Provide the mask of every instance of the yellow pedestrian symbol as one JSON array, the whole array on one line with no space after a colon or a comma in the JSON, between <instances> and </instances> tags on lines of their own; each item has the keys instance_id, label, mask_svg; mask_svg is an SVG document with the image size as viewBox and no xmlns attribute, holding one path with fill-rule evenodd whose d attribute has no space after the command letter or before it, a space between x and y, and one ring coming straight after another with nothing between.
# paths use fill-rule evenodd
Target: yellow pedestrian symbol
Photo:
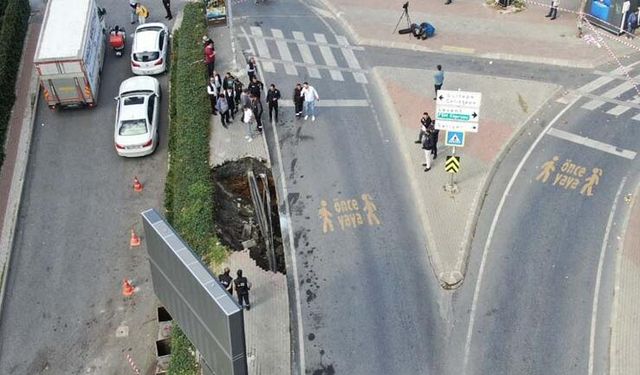
<instances>
[{"instance_id":1,"label":"yellow pedestrian symbol","mask_svg":"<svg viewBox=\"0 0 640 375\"><path fill-rule=\"evenodd\" d=\"M537 181L541 181L542 183L546 183L551 174L551 172L555 171L555 162L559 161L559 156L555 156L549 161L545 162L542 166L542 170L538 176L536 178Z\"/></svg>"},{"instance_id":2,"label":"yellow pedestrian symbol","mask_svg":"<svg viewBox=\"0 0 640 375\"><path fill-rule=\"evenodd\" d=\"M331 212L327 209L328 204L325 200L321 200L321 207L318 212L319 217L323 220L323 233L327 233L329 231L334 231L334 227L331 218L333 216Z\"/></svg>"},{"instance_id":3,"label":"yellow pedestrian symbol","mask_svg":"<svg viewBox=\"0 0 640 375\"><path fill-rule=\"evenodd\" d=\"M362 194L361 197L364 202L364 206L363 210L367 213L367 218L369 225L379 225L381 224L379 219L375 213L377 211L377 207L373 202L369 194Z\"/></svg>"},{"instance_id":4,"label":"yellow pedestrian symbol","mask_svg":"<svg viewBox=\"0 0 640 375\"><path fill-rule=\"evenodd\" d=\"M586 181L582 188L580 192L580 194L588 196L592 196L593 194L592 190L594 186L597 186L602 175L603 174L603 170L599 168L593 168L592 171L592 175L584 180Z\"/></svg>"}]
</instances>

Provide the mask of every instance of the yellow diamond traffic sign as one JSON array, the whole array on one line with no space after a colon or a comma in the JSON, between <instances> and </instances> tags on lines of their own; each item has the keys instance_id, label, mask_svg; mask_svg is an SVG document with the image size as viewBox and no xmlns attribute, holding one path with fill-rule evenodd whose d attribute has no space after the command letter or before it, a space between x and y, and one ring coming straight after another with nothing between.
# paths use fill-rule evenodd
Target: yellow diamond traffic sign
<instances>
[{"instance_id":1,"label":"yellow diamond traffic sign","mask_svg":"<svg viewBox=\"0 0 640 375\"><path fill-rule=\"evenodd\" d=\"M447 156L445 164L445 171L449 173L456 173L459 171L460 167L460 157L458 156Z\"/></svg>"}]
</instances>

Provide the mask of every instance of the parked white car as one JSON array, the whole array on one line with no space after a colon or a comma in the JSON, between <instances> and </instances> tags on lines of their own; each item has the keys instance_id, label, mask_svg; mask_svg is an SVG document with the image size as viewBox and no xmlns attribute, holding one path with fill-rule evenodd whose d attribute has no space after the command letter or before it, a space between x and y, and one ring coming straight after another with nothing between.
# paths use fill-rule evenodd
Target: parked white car
<instances>
[{"instance_id":1,"label":"parked white car","mask_svg":"<svg viewBox=\"0 0 640 375\"><path fill-rule=\"evenodd\" d=\"M155 151L158 143L158 127L160 108L160 86L157 78L141 76L129 78L121 83L118 96L115 98L117 102L114 136L115 149L118 155L126 157L139 157L151 154Z\"/></svg>"},{"instance_id":2,"label":"parked white car","mask_svg":"<svg viewBox=\"0 0 640 375\"><path fill-rule=\"evenodd\" d=\"M168 29L163 23L146 23L137 27L133 36L133 41L131 53L131 67L133 74L140 75L150 75L159 74L165 72L167 68L167 54L169 34Z\"/></svg>"}]
</instances>

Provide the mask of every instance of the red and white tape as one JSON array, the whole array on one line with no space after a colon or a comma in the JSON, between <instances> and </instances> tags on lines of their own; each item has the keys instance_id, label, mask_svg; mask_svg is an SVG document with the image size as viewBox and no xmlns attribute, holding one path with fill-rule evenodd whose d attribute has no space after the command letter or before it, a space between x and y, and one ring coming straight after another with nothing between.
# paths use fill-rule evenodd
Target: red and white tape
<instances>
[{"instance_id":1,"label":"red and white tape","mask_svg":"<svg viewBox=\"0 0 640 375\"><path fill-rule=\"evenodd\" d=\"M135 363L132 358L128 353L126 353L126 357L130 366L136 375L140 375L140 370Z\"/></svg>"}]
</instances>

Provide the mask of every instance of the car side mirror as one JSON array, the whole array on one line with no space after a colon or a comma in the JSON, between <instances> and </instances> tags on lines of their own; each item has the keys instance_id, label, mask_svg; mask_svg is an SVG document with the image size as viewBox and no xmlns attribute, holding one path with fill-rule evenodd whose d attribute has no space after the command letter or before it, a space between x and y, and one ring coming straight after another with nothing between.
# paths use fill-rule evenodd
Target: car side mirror
<instances>
[{"instance_id":1,"label":"car side mirror","mask_svg":"<svg viewBox=\"0 0 640 375\"><path fill-rule=\"evenodd\" d=\"M113 100L118 101L119 100L119 96L117 96L113 98L115 99Z\"/></svg>"}]
</instances>

